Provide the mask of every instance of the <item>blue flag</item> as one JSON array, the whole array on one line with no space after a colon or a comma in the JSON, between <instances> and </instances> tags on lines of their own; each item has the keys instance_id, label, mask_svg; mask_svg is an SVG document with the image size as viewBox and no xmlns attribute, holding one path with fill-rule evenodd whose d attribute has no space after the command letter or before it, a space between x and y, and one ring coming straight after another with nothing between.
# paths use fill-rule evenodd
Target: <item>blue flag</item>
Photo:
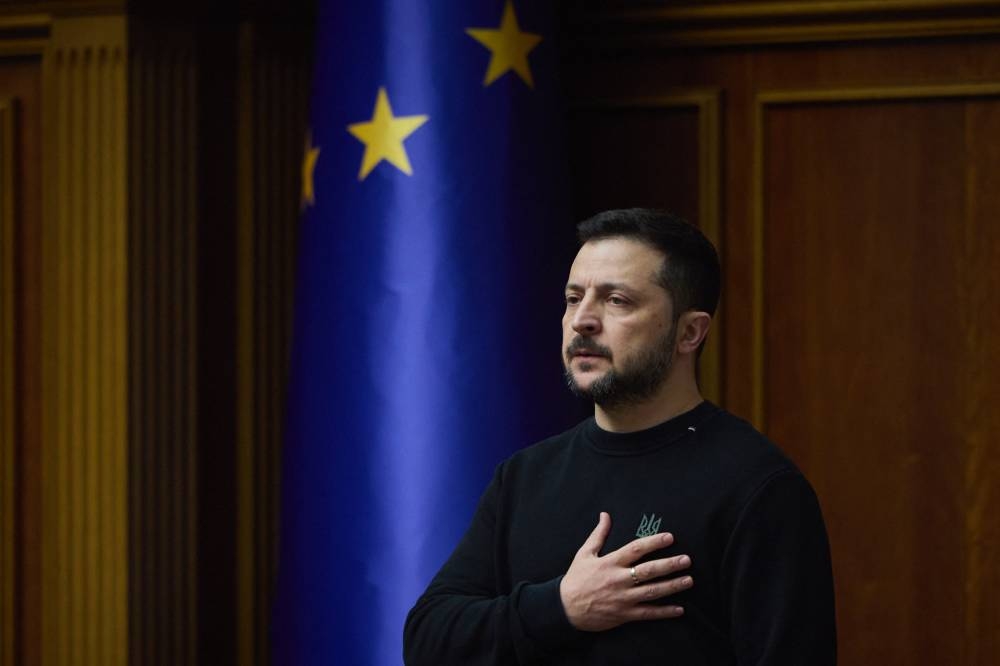
<instances>
[{"instance_id":1,"label":"blue flag","mask_svg":"<svg viewBox=\"0 0 1000 666\"><path fill-rule=\"evenodd\" d=\"M560 334L563 287L574 247L564 176L552 8L538 2L385 0L381 2L328 2L321 8L310 132L303 169L303 218L283 482L281 544L274 616L274 664L400 664L405 615L459 540L496 465L513 451L565 428L579 412L562 381Z\"/></svg>"}]
</instances>

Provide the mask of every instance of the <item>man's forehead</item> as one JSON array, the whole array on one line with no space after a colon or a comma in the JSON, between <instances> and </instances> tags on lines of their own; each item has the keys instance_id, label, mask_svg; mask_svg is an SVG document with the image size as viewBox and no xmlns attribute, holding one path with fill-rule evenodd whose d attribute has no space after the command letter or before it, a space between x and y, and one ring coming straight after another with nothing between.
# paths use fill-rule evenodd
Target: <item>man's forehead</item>
<instances>
[{"instance_id":1,"label":"man's forehead","mask_svg":"<svg viewBox=\"0 0 1000 666\"><path fill-rule=\"evenodd\" d=\"M661 251L641 241L623 237L590 240L579 249L570 271L569 282L574 283L580 280L607 282L651 282L656 283L658 274L662 267L665 256Z\"/></svg>"}]
</instances>

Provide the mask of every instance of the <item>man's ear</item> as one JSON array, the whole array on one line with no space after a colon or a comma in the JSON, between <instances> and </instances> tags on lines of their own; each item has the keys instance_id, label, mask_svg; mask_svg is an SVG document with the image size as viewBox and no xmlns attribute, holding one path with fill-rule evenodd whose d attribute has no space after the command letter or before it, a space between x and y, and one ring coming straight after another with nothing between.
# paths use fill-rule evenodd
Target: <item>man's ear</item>
<instances>
[{"instance_id":1,"label":"man's ear","mask_svg":"<svg viewBox=\"0 0 1000 666\"><path fill-rule=\"evenodd\" d=\"M692 354L696 352L699 346L708 334L712 317L704 311L688 311L681 315L678 321L677 343L677 353L682 354Z\"/></svg>"}]
</instances>

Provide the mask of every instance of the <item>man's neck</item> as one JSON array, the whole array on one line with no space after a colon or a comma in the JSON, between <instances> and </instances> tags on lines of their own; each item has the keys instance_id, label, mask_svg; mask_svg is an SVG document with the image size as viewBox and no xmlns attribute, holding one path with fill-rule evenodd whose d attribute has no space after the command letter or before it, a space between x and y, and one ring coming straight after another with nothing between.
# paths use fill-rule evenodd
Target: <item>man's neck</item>
<instances>
[{"instance_id":1,"label":"man's neck","mask_svg":"<svg viewBox=\"0 0 1000 666\"><path fill-rule=\"evenodd\" d=\"M626 405L606 409L599 405L595 405L595 421L605 431L622 433L633 432L650 428L693 409L704 400L693 377L682 379L673 373L667 379L656 394L642 403Z\"/></svg>"}]
</instances>

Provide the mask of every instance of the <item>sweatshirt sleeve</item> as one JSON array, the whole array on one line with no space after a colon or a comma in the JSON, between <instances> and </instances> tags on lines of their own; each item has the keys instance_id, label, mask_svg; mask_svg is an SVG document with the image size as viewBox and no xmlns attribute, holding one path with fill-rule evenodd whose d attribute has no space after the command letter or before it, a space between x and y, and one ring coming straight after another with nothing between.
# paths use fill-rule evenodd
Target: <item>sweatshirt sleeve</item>
<instances>
[{"instance_id":1,"label":"sweatshirt sleeve","mask_svg":"<svg viewBox=\"0 0 1000 666\"><path fill-rule=\"evenodd\" d=\"M498 590L496 554L497 510L503 475L501 464L483 496L471 524L453 553L408 614L404 631L404 660L409 666L459 664L472 666L479 665L544 663L546 655L577 633L566 617L559 593L560 577L542 582L516 582L510 590Z\"/></svg>"},{"instance_id":2,"label":"sweatshirt sleeve","mask_svg":"<svg viewBox=\"0 0 1000 666\"><path fill-rule=\"evenodd\" d=\"M722 566L722 587L730 602L732 639L739 666L773 666L790 664L831 665L836 664L836 637L833 583L828 538L817 498L806 479L797 470L786 470L771 476L754 494L744 508L729 541Z\"/></svg>"}]
</instances>

